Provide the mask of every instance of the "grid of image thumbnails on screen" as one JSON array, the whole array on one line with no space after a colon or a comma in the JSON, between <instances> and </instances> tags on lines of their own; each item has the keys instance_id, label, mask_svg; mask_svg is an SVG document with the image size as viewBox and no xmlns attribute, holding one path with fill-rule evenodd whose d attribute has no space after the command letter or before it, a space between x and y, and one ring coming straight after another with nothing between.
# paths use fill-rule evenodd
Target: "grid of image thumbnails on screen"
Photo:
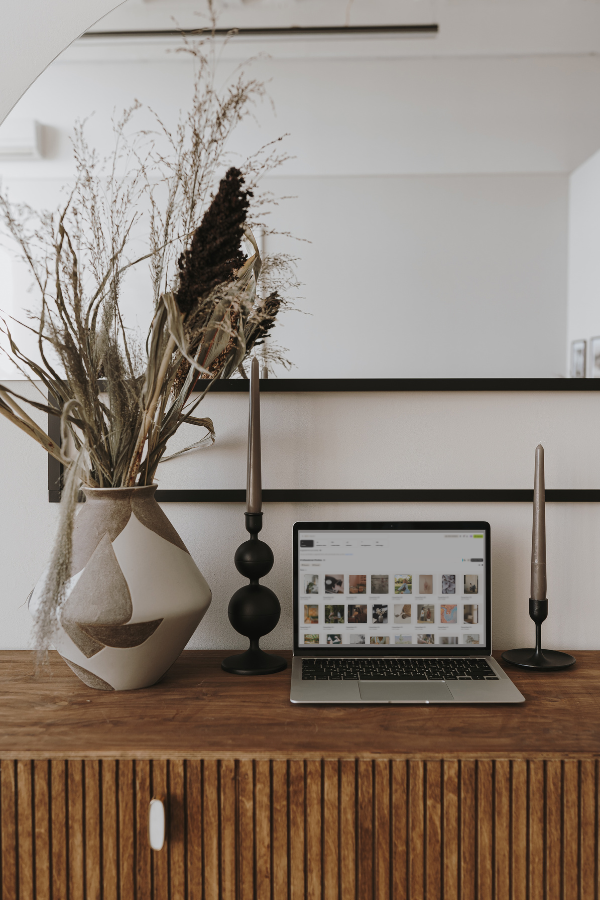
<instances>
[{"instance_id":1,"label":"grid of image thumbnails on screen","mask_svg":"<svg viewBox=\"0 0 600 900\"><path fill-rule=\"evenodd\" d=\"M353 552L337 554L338 565L330 564L326 547L321 560L306 552L314 549L314 538L302 539L298 574L299 618L299 645L339 646L348 645L356 647L384 645L401 647L462 645L467 646L485 644L485 584L483 558L464 557L471 551L471 541L479 539L478 548L482 553L483 535L456 535L464 540L451 545L456 549L454 571L413 570L407 564L395 571L370 570L357 571L355 563L359 560L374 562L370 545L362 554L359 536L350 539L355 546ZM336 543L336 537L328 536L323 543ZM345 560L354 571L343 571ZM339 535L340 548L345 544L344 537ZM369 535L368 545L376 543ZM381 554L383 560L389 554Z\"/></svg>"}]
</instances>

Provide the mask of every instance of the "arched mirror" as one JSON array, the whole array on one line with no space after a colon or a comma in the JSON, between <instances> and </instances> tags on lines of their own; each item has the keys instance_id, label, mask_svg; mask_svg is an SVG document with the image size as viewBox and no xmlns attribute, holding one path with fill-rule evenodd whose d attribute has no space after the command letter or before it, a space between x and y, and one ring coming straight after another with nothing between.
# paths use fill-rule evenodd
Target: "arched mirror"
<instances>
[{"instance_id":1,"label":"arched mirror","mask_svg":"<svg viewBox=\"0 0 600 900\"><path fill-rule=\"evenodd\" d=\"M218 41L217 83L250 56L255 77L268 83L269 97L234 135L229 148L233 162L283 134L289 161L266 177L262 186L283 199L269 217L273 228L303 240L268 235L263 246L267 253L283 251L297 257L300 311L283 316L273 335L294 366L274 373L279 378L526 378L589 377L600 373L600 303L596 286L596 239L600 226L600 114L597 109L600 74L598 5L579 0L549 10L536 0L515 4L389 2L382 0L288 0L279 4L239 0L223 4L218 27L241 29L229 42ZM204 4L183 0L129 0L66 51L43 73L0 127L0 178L14 200L55 209L61 187L74 177L70 136L77 120L87 120L87 136L101 157L112 149L111 118L136 101L152 107L169 129L192 96L192 67L177 29L192 30L206 23ZM24 268L0 253L1 306L17 315L32 302ZM150 297L142 268L128 275L126 309L133 325L146 323ZM0 376L19 377L2 358Z\"/></svg>"}]
</instances>

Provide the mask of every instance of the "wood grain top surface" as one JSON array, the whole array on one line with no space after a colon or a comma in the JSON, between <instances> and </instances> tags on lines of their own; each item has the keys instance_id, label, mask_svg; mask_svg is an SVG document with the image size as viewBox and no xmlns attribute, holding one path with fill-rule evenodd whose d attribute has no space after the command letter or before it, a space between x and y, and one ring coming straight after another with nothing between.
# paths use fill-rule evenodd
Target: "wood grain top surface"
<instances>
[{"instance_id":1,"label":"wood grain top surface","mask_svg":"<svg viewBox=\"0 0 600 900\"><path fill-rule=\"evenodd\" d=\"M241 677L224 673L219 666L227 651L186 651L157 686L134 692L97 692L82 684L54 652L45 670L36 674L33 655L27 651L0 651L0 758L84 758L88 757L151 758L177 757L232 758L339 758L560 757L600 757L600 651L578 651L576 666L563 672L539 674L506 667L511 678L524 695L527 703L516 706L301 706L290 704L290 669L267 677Z\"/></svg>"}]
</instances>

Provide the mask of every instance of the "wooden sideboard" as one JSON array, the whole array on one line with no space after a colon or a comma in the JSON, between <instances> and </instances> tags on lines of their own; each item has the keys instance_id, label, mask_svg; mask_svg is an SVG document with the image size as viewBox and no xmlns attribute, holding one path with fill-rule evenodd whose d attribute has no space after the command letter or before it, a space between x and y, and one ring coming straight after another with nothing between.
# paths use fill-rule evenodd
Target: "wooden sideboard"
<instances>
[{"instance_id":1,"label":"wooden sideboard","mask_svg":"<svg viewBox=\"0 0 600 900\"><path fill-rule=\"evenodd\" d=\"M0 880L2 900L239 900L384 900L388 898L546 900L591 900L599 895L600 652L579 652L574 670L543 675L509 670L528 702L518 707L300 707L289 704L289 671L262 678L242 678L221 672L222 652L186 651L158 686L134 693L105 693L88 690L53 653L46 671L36 675L29 652L0 652ZM151 798L163 799L167 814L167 839L162 851L149 849L148 812Z\"/></svg>"}]
</instances>

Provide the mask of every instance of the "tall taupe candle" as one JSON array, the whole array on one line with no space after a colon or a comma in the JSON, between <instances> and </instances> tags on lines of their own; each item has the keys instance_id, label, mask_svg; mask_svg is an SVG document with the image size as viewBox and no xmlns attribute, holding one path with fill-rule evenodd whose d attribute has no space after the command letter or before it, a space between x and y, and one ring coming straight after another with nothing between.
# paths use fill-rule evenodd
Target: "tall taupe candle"
<instances>
[{"instance_id":1,"label":"tall taupe candle","mask_svg":"<svg viewBox=\"0 0 600 900\"><path fill-rule=\"evenodd\" d=\"M531 598L535 600L545 600L547 590L546 567L545 499L544 450L541 444L536 447L535 460L532 546L531 567Z\"/></svg>"},{"instance_id":2,"label":"tall taupe candle","mask_svg":"<svg viewBox=\"0 0 600 900\"><path fill-rule=\"evenodd\" d=\"M260 513L262 508L261 456L260 417L260 402L259 361L255 356L251 364L250 389L250 401L248 449L247 488L247 512L252 513Z\"/></svg>"}]
</instances>

